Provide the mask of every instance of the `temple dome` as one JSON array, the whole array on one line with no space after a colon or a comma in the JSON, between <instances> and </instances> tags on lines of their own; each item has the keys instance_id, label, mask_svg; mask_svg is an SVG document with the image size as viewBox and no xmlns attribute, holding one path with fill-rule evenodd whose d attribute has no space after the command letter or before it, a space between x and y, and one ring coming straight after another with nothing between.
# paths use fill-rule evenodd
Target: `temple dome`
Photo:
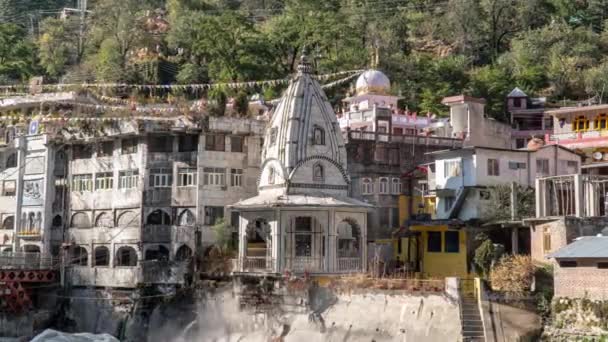
<instances>
[{"instance_id":1,"label":"temple dome","mask_svg":"<svg viewBox=\"0 0 608 342\"><path fill-rule=\"evenodd\" d=\"M368 93L385 94L390 91L390 81L388 77L382 72L378 70L372 69L366 71L358 77L356 84L356 92L359 94Z\"/></svg>"}]
</instances>

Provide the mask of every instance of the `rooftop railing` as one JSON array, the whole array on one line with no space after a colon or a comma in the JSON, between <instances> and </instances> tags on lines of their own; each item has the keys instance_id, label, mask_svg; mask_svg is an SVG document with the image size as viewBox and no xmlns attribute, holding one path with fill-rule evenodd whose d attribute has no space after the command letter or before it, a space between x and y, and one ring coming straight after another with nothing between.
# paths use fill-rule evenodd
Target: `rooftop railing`
<instances>
[{"instance_id":1,"label":"rooftop railing","mask_svg":"<svg viewBox=\"0 0 608 342\"><path fill-rule=\"evenodd\" d=\"M458 148L463 146L463 141L459 139L443 137L416 135L397 135L377 132L355 131L345 132L345 141L358 141L362 140L367 141L375 141L391 143L404 143L408 144L421 145L444 146L448 148Z\"/></svg>"}]
</instances>

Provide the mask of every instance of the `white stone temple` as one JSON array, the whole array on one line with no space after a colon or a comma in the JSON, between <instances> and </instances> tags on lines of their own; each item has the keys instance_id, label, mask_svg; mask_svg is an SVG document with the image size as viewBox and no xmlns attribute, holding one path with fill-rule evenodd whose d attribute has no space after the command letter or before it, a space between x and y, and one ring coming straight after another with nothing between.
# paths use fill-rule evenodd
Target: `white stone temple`
<instances>
[{"instance_id":1,"label":"white stone temple","mask_svg":"<svg viewBox=\"0 0 608 342\"><path fill-rule=\"evenodd\" d=\"M235 203L232 207L240 212L239 229L239 246L237 272L250 273L265 273L304 272L326 274L364 271L366 267L367 213L373 206L348 197L350 179L347 170L346 150L335 114L324 92L312 73L312 67L303 56L297 71L273 113L265 135L258 191L260 195Z\"/></svg>"}]
</instances>

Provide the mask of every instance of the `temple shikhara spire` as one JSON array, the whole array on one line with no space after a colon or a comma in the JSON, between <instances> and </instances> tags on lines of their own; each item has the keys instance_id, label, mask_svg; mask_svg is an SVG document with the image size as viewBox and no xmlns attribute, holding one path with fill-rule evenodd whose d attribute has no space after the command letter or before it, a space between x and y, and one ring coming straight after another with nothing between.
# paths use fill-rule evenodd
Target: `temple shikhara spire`
<instances>
[{"instance_id":1,"label":"temple shikhara spire","mask_svg":"<svg viewBox=\"0 0 608 342\"><path fill-rule=\"evenodd\" d=\"M233 206L241 212L239 231L240 238L239 259L241 271L246 272L255 264L264 271L281 272L286 270L299 271L306 270L329 273L364 269L366 232L366 212L370 205L348 197L350 179L347 170L346 150L335 114L319 83L311 75L314 71L306 55L303 55L294 76L275 109L268 125L264 141L258 196L244 200ZM347 258L349 262L340 262L341 258Z\"/></svg>"}]
</instances>

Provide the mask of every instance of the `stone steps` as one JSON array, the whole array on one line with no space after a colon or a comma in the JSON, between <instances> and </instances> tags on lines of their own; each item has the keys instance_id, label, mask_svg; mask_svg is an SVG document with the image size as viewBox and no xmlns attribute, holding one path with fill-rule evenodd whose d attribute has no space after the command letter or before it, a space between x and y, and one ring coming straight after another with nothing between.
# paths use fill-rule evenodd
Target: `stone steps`
<instances>
[{"instance_id":1,"label":"stone steps","mask_svg":"<svg viewBox=\"0 0 608 342\"><path fill-rule=\"evenodd\" d=\"M485 342L484 330L477 301L474 297L466 296L461 301L462 332L463 342Z\"/></svg>"}]
</instances>

